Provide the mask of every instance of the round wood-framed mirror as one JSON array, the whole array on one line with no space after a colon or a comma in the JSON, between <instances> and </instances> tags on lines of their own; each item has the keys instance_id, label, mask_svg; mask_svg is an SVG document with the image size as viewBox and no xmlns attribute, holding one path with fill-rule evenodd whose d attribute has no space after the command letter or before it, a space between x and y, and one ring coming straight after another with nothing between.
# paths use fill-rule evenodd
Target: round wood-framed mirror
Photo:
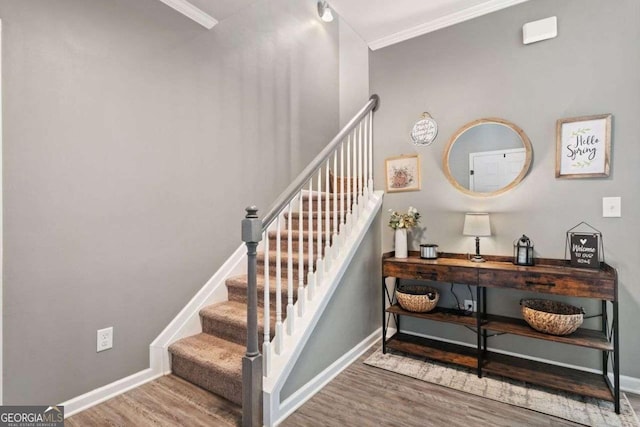
<instances>
[{"instance_id":1,"label":"round wood-framed mirror","mask_svg":"<svg viewBox=\"0 0 640 427\"><path fill-rule=\"evenodd\" d=\"M451 138L443 154L443 171L450 183L459 190L468 195L484 197L501 194L513 188L521 182L529 170L532 159L532 147L529 139L522 129L513 123L500 118L482 118L466 124L456 131Z\"/></svg>"}]
</instances>

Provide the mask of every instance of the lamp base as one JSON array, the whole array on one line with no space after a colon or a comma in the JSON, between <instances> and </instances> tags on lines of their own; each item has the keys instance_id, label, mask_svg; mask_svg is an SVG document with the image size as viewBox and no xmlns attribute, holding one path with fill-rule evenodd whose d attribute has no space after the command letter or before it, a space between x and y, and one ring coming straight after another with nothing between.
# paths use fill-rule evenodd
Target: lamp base
<instances>
[{"instance_id":1,"label":"lamp base","mask_svg":"<svg viewBox=\"0 0 640 427\"><path fill-rule=\"evenodd\" d=\"M487 261L479 255L474 255L470 260L470 261L475 262L481 263Z\"/></svg>"}]
</instances>

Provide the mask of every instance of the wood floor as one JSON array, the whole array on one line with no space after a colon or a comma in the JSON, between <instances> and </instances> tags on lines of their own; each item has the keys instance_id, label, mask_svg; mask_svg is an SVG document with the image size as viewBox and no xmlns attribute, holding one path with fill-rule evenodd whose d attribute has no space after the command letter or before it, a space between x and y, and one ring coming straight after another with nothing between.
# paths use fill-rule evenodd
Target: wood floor
<instances>
[{"instance_id":1,"label":"wood floor","mask_svg":"<svg viewBox=\"0 0 640 427\"><path fill-rule=\"evenodd\" d=\"M561 419L505 404L364 365L363 362L374 349L371 349L285 420L280 426L287 427L313 427L388 426L403 427L448 426L574 426L579 425ZM237 405L213 395L174 376L168 375L66 419L67 427L108 426L235 426L240 424L241 410ZM640 396L627 394L636 413L640 415Z\"/></svg>"},{"instance_id":2,"label":"wood floor","mask_svg":"<svg viewBox=\"0 0 640 427\"><path fill-rule=\"evenodd\" d=\"M212 394L173 375L168 375L146 384L70 417L65 420L65 427L133 426L137 427L150 426L170 426L174 427L183 426L240 426L241 414L241 409L238 405Z\"/></svg>"}]
</instances>

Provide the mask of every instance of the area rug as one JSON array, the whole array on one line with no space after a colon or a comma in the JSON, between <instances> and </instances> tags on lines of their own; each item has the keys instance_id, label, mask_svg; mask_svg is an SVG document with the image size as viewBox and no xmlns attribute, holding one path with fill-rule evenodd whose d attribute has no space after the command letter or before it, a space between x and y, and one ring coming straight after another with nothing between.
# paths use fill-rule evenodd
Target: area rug
<instances>
[{"instance_id":1,"label":"area rug","mask_svg":"<svg viewBox=\"0 0 640 427\"><path fill-rule=\"evenodd\" d=\"M520 382L498 377L488 377L478 378L476 374L470 370L447 365L389 350L385 354L379 349L365 360L365 364L428 382L458 390L486 398L546 414L589 426L605 426L640 427L640 422L625 395L621 395L621 414L615 414L613 403L568 393L554 391Z\"/></svg>"}]
</instances>

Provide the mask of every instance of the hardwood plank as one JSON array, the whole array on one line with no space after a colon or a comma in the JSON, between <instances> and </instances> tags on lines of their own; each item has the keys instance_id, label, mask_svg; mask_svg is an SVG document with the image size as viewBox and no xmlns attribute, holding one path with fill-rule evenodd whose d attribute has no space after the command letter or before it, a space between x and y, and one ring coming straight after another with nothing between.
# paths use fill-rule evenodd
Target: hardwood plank
<instances>
[{"instance_id":1,"label":"hardwood plank","mask_svg":"<svg viewBox=\"0 0 640 427\"><path fill-rule=\"evenodd\" d=\"M413 317L423 319L456 324L472 326L476 327L476 319L474 315L465 316L458 314L455 310L438 307L429 312L423 313L411 312L403 309L399 304L394 304L386 309L387 312L400 315Z\"/></svg>"},{"instance_id":2,"label":"hardwood plank","mask_svg":"<svg viewBox=\"0 0 640 427\"><path fill-rule=\"evenodd\" d=\"M168 375L143 385L128 392L67 418L64 424L70 427L101 426L143 426L147 425L166 426L186 425L193 426L239 426L241 419L241 408L233 403L208 392L173 375Z\"/></svg>"},{"instance_id":3,"label":"hardwood plank","mask_svg":"<svg viewBox=\"0 0 640 427\"><path fill-rule=\"evenodd\" d=\"M609 342L605 334L600 331L584 328L580 328L570 335L564 336L557 336L539 332L535 330L530 326L524 320L510 317L495 315L487 315L487 322L482 325L482 328L498 332L503 332L533 338L570 344L584 347L610 351L614 348L613 343Z\"/></svg>"},{"instance_id":4,"label":"hardwood plank","mask_svg":"<svg viewBox=\"0 0 640 427\"><path fill-rule=\"evenodd\" d=\"M432 426L465 427L471 425L479 427L509 427L517 425L554 426L577 426L578 424L532 411L415 379L366 365L362 362L376 349L371 349L335 378L317 394L299 408L282 423L282 427L310 427L325 426L332 427L355 426L390 426L417 427Z\"/></svg>"},{"instance_id":5,"label":"hardwood plank","mask_svg":"<svg viewBox=\"0 0 640 427\"><path fill-rule=\"evenodd\" d=\"M636 414L636 415L640 415L640 395L631 393L626 393L626 395L630 403Z\"/></svg>"},{"instance_id":6,"label":"hardwood plank","mask_svg":"<svg viewBox=\"0 0 640 427\"><path fill-rule=\"evenodd\" d=\"M483 368L484 372L547 387L558 390L570 392L613 402L613 396L603 376L598 374L572 369L495 353L487 352Z\"/></svg>"},{"instance_id":7,"label":"hardwood plank","mask_svg":"<svg viewBox=\"0 0 640 427\"><path fill-rule=\"evenodd\" d=\"M402 352L443 362L452 363L469 368L477 369L477 349L449 343L414 336L401 333L397 333L387 341L387 347Z\"/></svg>"}]
</instances>

